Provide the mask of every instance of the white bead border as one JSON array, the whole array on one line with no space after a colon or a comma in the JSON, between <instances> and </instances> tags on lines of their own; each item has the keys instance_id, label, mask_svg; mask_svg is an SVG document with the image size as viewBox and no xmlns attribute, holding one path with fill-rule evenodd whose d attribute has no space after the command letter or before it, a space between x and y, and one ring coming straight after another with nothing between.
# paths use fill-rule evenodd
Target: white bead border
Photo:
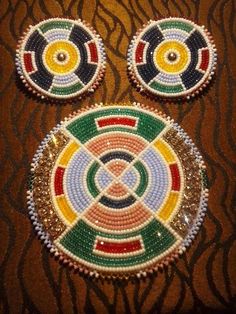
<instances>
[{"instance_id":1,"label":"white bead border","mask_svg":"<svg viewBox=\"0 0 236 314\"><path fill-rule=\"evenodd\" d=\"M161 98L169 100L183 99L184 98L188 100L197 95L209 84L213 77L215 73L217 61L217 50L213 40L213 37L204 25L200 26L195 23L194 22L184 18L171 17L157 20L150 20L140 28L137 32L133 37L128 48L127 57L127 68L130 79L134 84L139 91L143 93L152 98ZM210 61L211 65L208 70L200 81L195 86L190 89L177 93L173 94L169 94L156 91L148 86L142 79L139 74L136 68L136 63L134 58L134 54L137 43L140 39L144 32L145 32L154 25L158 23L167 20L178 20L189 23L203 35L208 45L210 52Z\"/></svg>"},{"instance_id":2,"label":"white bead border","mask_svg":"<svg viewBox=\"0 0 236 314\"><path fill-rule=\"evenodd\" d=\"M98 278L98 277L110 279L127 279L130 277L135 277L140 278L156 272L167 266L172 262L176 260L183 254L193 241L199 230L207 210L208 193L208 189L202 186L202 192L200 205L197 216L193 225L187 235L174 251L172 249L163 260L153 265L153 263L145 263L146 267L143 269L138 269L138 267L134 267L134 270L126 272L126 268L122 269L123 273L118 273L110 272L106 266L102 271L94 269L89 266L82 265L72 259L69 253L66 255L58 250L58 249L50 238L50 236L44 229L42 224L39 219L33 198L33 194L30 188L27 192L27 201L30 219L31 219L39 238L55 257L59 257L59 260L66 264L71 268L91 277ZM68 123L68 121L78 116L87 112L88 110L93 111L104 106L100 103L93 106L84 108L75 112L67 118L62 121L55 127L54 127L41 143L34 156L31 165L31 173L33 173L44 150L55 133L62 129L63 126ZM184 140L186 144L190 146L192 151L195 155L196 159L203 170L206 168L201 155L193 142L183 129L169 117L167 117L157 110L138 103L129 104L122 104L124 106L136 107L148 111L155 115L159 115L171 124L172 126ZM120 104L111 104L111 106L119 106Z\"/></svg>"},{"instance_id":3,"label":"white bead border","mask_svg":"<svg viewBox=\"0 0 236 314\"><path fill-rule=\"evenodd\" d=\"M29 91L36 95L42 99L47 99L68 100L76 98L81 99L88 94L93 93L100 84L105 74L106 64L106 55L104 46L102 40L100 36L93 28L90 24L83 20L79 19L76 20L71 18L59 18L55 18L45 19L35 25L29 25L26 30L20 38L17 45L15 61L17 71L23 83ZM85 28L90 34L93 38L96 44L98 52L98 58L97 69L92 80L79 91L69 95L55 95L43 89L33 82L29 76L25 69L22 61L22 57L24 50L25 45L30 35L42 24L46 22L53 21L63 21L61 20L70 22L76 24Z\"/></svg>"}]
</instances>

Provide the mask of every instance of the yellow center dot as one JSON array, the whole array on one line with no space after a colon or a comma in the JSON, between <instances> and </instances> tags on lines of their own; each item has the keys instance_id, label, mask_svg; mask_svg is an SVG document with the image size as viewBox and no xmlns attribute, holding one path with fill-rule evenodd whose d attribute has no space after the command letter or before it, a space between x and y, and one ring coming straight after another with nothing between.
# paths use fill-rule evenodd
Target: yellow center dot
<instances>
[{"instance_id":1,"label":"yellow center dot","mask_svg":"<svg viewBox=\"0 0 236 314\"><path fill-rule=\"evenodd\" d=\"M56 75L65 75L70 73L74 71L77 67L79 63L80 59L79 52L78 50L73 43L70 43L66 41L56 41L47 45L44 52L44 59L47 67L50 72Z\"/></svg>"},{"instance_id":2,"label":"yellow center dot","mask_svg":"<svg viewBox=\"0 0 236 314\"><path fill-rule=\"evenodd\" d=\"M161 72L165 72L169 74L179 74L185 70L188 65L190 61L190 54L188 53L188 49L185 44L181 43L177 41L165 41L156 48L154 52L154 61L157 67Z\"/></svg>"}]
</instances>

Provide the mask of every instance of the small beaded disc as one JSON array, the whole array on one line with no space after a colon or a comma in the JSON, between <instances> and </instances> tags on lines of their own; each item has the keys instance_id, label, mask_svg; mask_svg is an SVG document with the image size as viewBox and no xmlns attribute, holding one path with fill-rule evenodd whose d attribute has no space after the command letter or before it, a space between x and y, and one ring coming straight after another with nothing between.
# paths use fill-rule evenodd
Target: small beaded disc
<instances>
[{"instance_id":1,"label":"small beaded disc","mask_svg":"<svg viewBox=\"0 0 236 314\"><path fill-rule=\"evenodd\" d=\"M188 98L201 90L209 81L214 73L216 61L216 50L211 36L204 26L199 26L188 20L180 18L167 18L156 21L151 21L141 30L134 37L128 51L128 69L131 79L141 91L157 96L168 98Z\"/></svg>"},{"instance_id":2,"label":"small beaded disc","mask_svg":"<svg viewBox=\"0 0 236 314\"><path fill-rule=\"evenodd\" d=\"M181 254L191 242L197 232L205 214L208 192L206 185L207 180L205 168L202 158L193 143L183 130L168 117L139 105L129 105L97 106L89 110L80 111L54 128L41 144L33 160L28 195L29 212L41 239L45 241L48 248L72 267L95 276L122 276L135 275L140 276L164 266Z\"/></svg>"},{"instance_id":3,"label":"small beaded disc","mask_svg":"<svg viewBox=\"0 0 236 314\"><path fill-rule=\"evenodd\" d=\"M18 73L25 84L42 98L47 97L61 99L67 99L81 96L83 94L94 91L103 77L105 68L105 54L103 44L101 39L91 27L80 20L74 20L62 18L53 18L41 22L34 26L30 26L25 36L23 36L19 42L16 58L16 64Z\"/></svg>"}]
</instances>

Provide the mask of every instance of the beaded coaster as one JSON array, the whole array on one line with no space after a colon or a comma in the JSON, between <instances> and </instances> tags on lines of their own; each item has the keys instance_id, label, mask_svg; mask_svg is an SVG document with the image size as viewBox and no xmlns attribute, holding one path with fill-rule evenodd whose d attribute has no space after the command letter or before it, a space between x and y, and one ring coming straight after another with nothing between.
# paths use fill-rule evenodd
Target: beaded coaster
<instances>
[{"instance_id":1,"label":"beaded coaster","mask_svg":"<svg viewBox=\"0 0 236 314\"><path fill-rule=\"evenodd\" d=\"M30 26L25 34L19 41L16 57L16 64L18 73L26 86L39 96L60 99L67 99L76 97L80 97L86 93L91 92L98 86L104 74L105 66L105 54L103 44L100 37L91 26L80 20L76 20L61 18L53 18L41 22L34 26Z\"/></svg>"},{"instance_id":2,"label":"beaded coaster","mask_svg":"<svg viewBox=\"0 0 236 314\"><path fill-rule=\"evenodd\" d=\"M52 130L42 143L33 159L28 197L29 212L39 236L53 253L72 267L93 276L146 276L147 272L152 272L172 261L185 251L197 232L205 214L208 194L206 170L202 158L191 140L181 128L168 117L137 104L127 105L98 106L79 111Z\"/></svg>"},{"instance_id":3,"label":"beaded coaster","mask_svg":"<svg viewBox=\"0 0 236 314\"><path fill-rule=\"evenodd\" d=\"M147 94L167 98L189 98L203 89L210 80L214 74L216 62L216 49L211 36L204 26L199 26L188 20L181 18L167 18L156 21L151 21L138 32L131 42L128 52L128 69L131 79L137 87L140 90Z\"/></svg>"}]
</instances>

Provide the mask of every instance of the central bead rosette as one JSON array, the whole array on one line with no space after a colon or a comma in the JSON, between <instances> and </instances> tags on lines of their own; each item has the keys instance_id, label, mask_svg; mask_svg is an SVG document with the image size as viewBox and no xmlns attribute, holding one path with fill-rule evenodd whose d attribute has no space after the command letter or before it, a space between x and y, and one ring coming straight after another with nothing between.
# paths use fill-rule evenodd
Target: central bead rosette
<instances>
[{"instance_id":1,"label":"central bead rosette","mask_svg":"<svg viewBox=\"0 0 236 314\"><path fill-rule=\"evenodd\" d=\"M138 273L155 267L183 252L191 239L192 233L196 231L204 211L207 190L204 186L204 165L198 152L184 132L169 119L152 111L132 106L111 106L107 107L97 107L90 111L82 111L56 128L36 155L32 170L32 183L29 193L31 214L37 222L39 230L45 234L52 251L62 256L76 267L87 268L96 272L115 274Z\"/></svg>"}]
</instances>

